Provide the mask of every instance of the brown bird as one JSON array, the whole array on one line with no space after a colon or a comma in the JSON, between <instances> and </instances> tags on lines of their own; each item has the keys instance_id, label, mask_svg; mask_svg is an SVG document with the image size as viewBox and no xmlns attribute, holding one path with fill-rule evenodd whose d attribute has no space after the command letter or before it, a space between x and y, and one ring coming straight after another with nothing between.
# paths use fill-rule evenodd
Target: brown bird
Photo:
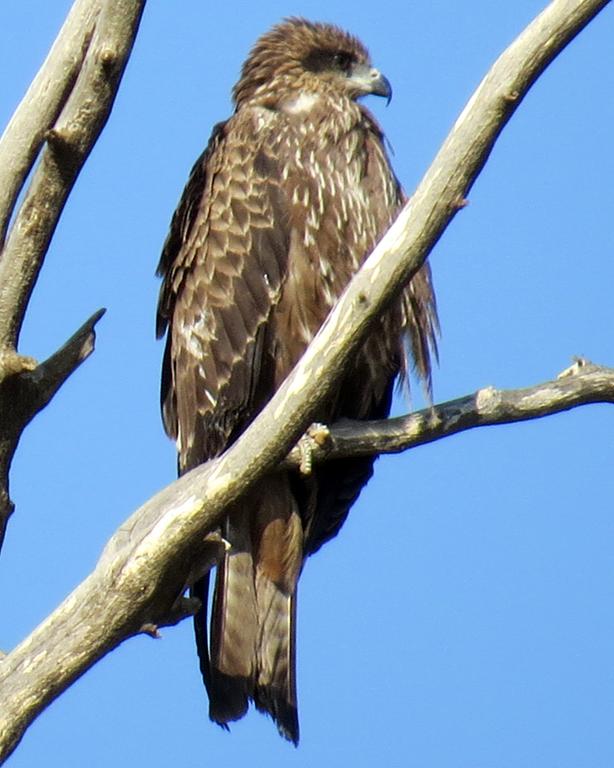
<instances>
[{"instance_id":1,"label":"brown bird","mask_svg":"<svg viewBox=\"0 0 614 768\"><path fill-rule=\"evenodd\" d=\"M171 224L157 273L163 278L157 314L157 335L167 334L162 375L161 399L165 431L176 440L181 474L226 450L241 434L289 374L351 278L397 214L405 198L387 157L382 130L358 99L371 93L391 99L391 84L373 65L361 41L332 25L290 17L262 36L249 54L233 92L235 114L215 127L208 145L194 167ZM211 719L224 726L244 715L250 701L273 717L281 734L296 744L299 737L295 675L295 624L297 581L305 559L339 531L349 510L372 473L372 458L340 460L315 467L309 478L286 470L266 479L229 512L221 531L232 547L217 570L209 637L207 633L208 576L192 588L203 604L194 622L201 668L209 696ZM316 415L320 421L384 418L389 412L395 378L407 376L410 360L428 387L439 325L429 268L425 265L378 323L336 390Z\"/></svg>"}]
</instances>

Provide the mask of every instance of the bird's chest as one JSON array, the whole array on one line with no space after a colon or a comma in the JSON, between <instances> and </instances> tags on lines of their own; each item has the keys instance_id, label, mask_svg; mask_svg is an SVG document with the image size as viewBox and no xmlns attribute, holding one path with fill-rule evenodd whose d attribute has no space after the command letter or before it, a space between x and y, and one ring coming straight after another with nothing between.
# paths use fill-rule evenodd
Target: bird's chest
<instances>
[{"instance_id":1,"label":"bird's chest","mask_svg":"<svg viewBox=\"0 0 614 768\"><path fill-rule=\"evenodd\" d=\"M317 140L297 144L287 171L286 187L291 230L302 243L305 253L324 282L328 283L337 272L341 282L347 282L349 272L355 272L364 258L366 251L370 250L382 227L371 197L373 179L369 180L369 157L364 139L357 130L339 136L335 142L324 142ZM384 177L375 182L385 207L388 196Z\"/></svg>"},{"instance_id":2,"label":"bird's chest","mask_svg":"<svg viewBox=\"0 0 614 768\"><path fill-rule=\"evenodd\" d=\"M380 167L364 132L359 130L334 130L323 123L324 134L315 136L313 128L307 131L302 141L297 138L288 146L290 161L284 165L284 186L288 201L290 240L287 271L280 300L276 310L274 326L284 329L283 342L277 345L277 378L281 381L296 362L319 328L345 288L390 222L396 205L391 177L387 167Z\"/></svg>"}]
</instances>

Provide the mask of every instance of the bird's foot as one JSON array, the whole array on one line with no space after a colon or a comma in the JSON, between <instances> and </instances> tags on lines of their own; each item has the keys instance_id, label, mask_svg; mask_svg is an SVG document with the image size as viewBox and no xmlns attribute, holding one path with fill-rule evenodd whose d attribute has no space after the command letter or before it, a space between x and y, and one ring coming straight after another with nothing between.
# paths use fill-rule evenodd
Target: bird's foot
<instances>
[{"instance_id":1,"label":"bird's foot","mask_svg":"<svg viewBox=\"0 0 614 768\"><path fill-rule=\"evenodd\" d=\"M313 422L305 433L299 440L297 446L299 453L299 471L304 475L310 475L312 471L313 461L313 455L316 450L325 448L331 438L330 431L326 425L318 422Z\"/></svg>"}]
</instances>

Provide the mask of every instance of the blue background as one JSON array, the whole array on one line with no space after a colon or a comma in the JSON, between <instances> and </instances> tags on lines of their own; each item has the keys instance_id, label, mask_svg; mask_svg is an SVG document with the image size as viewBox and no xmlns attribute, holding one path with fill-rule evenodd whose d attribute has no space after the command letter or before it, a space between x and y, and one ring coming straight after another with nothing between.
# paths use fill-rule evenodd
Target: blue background
<instances>
[{"instance_id":1,"label":"blue background","mask_svg":"<svg viewBox=\"0 0 614 768\"><path fill-rule=\"evenodd\" d=\"M394 766L424 768L611 767L614 763L613 415L607 406L593 406L532 423L476 430L394 457L384 457L339 537L309 562L302 578L299 603L299 688L302 740L298 751L281 740L265 717L252 712L228 734L208 722L189 622L163 632L163 639L133 638L97 665L36 721L9 762L10 767L174 765ZM174 478L174 447L163 435L157 410L161 348L153 333L158 284L153 274L174 206L213 124L230 113L229 92L251 43L273 23L290 13L338 23L360 36L395 89L392 104L369 100L394 148L394 166L408 192L414 188L485 70L542 7L542 1L335 2L313 1L209 4L150 2L112 116L72 194L50 249L22 335L21 351L44 359L96 309L109 307L99 326L97 350L24 434L13 468L11 492L17 506L0 560L0 648L7 651L28 634L93 567L106 540L135 507ZM469 199L432 254L442 323L441 364L435 376L435 401L456 398L486 385L514 388L553 378L576 353L612 366L613 214L614 18L610 7L549 67L506 128ZM0 49L0 119L5 125L42 61L71 4L61 1L13 0L2 4L3 45Z\"/></svg>"}]
</instances>

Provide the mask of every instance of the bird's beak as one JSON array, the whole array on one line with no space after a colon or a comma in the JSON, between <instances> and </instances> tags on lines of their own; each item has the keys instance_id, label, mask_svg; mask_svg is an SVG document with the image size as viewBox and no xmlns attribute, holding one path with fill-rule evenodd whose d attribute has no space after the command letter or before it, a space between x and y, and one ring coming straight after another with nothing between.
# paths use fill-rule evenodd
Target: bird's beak
<instances>
[{"instance_id":1,"label":"bird's beak","mask_svg":"<svg viewBox=\"0 0 614 768\"><path fill-rule=\"evenodd\" d=\"M386 97L388 105L392 97L392 88L389 81L378 69L363 65L355 66L351 73L351 80L359 87L363 94L371 94Z\"/></svg>"},{"instance_id":2,"label":"bird's beak","mask_svg":"<svg viewBox=\"0 0 614 768\"><path fill-rule=\"evenodd\" d=\"M371 94L378 95L386 98L388 104L390 103L392 96L392 89L390 81L381 73L376 68L371 70L372 81Z\"/></svg>"}]
</instances>

